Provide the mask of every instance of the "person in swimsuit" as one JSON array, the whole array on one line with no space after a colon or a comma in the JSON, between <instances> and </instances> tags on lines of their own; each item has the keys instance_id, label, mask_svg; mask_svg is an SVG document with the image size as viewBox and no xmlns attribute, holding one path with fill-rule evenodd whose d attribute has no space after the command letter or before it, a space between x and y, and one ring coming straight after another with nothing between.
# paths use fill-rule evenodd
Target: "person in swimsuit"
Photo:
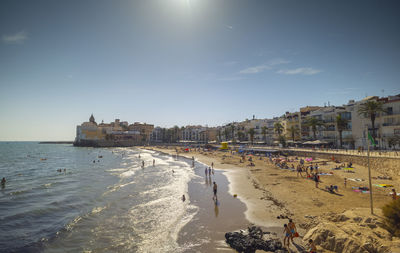
<instances>
[{"instance_id":1,"label":"person in swimsuit","mask_svg":"<svg viewBox=\"0 0 400 253\"><path fill-rule=\"evenodd\" d=\"M317 249L315 244L311 238L309 241L310 249L310 253L317 253Z\"/></svg>"},{"instance_id":2,"label":"person in swimsuit","mask_svg":"<svg viewBox=\"0 0 400 253\"><path fill-rule=\"evenodd\" d=\"M205 170L205 174L207 177L208 172L208 168L206 166Z\"/></svg>"},{"instance_id":3,"label":"person in swimsuit","mask_svg":"<svg viewBox=\"0 0 400 253\"><path fill-rule=\"evenodd\" d=\"M217 199L217 185L214 180L213 185L213 194L214 192L213 200L214 198Z\"/></svg>"},{"instance_id":4,"label":"person in swimsuit","mask_svg":"<svg viewBox=\"0 0 400 253\"><path fill-rule=\"evenodd\" d=\"M293 239L296 232L297 234L297 229L292 219L289 219L288 227L289 227L291 233L291 237L290 238L293 244L294 243Z\"/></svg>"},{"instance_id":5,"label":"person in swimsuit","mask_svg":"<svg viewBox=\"0 0 400 253\"><path fill-rule=\"evenodd\" d=\"M289 228L286 223L285 225L284 223L284 231L283 231L285 235L284 240L284 247L288 246L287 247L291 246L290 245L290 241L289 240L291 236L291 233Z\"/></svg>"}]
</instances>

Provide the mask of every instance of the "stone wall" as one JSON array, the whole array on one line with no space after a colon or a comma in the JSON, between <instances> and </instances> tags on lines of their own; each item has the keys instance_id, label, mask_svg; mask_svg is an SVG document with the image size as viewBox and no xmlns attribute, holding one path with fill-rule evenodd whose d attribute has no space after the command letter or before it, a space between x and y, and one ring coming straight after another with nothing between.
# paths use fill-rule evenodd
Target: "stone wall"
<instances>
[{"instance_id":1,"label":"stone wall","mask_svg":"<svg viewBox=\"0 0 400 253\"><path fill-rule=\"evenodd\" d=\"M311 152L303 151L295 151L291 150L290 153L294 155L308 157L327 159L331 160L333 156L334 159L344 163L352 162L352 163L367 167L368 165L368 160L366 156L349 155L345 154L328 153L315 151L309 151ZM371 168L388 176L400 176L400 159L396 158L382 157L370 157L370 164Z\"/></svg>"}]
</instances>

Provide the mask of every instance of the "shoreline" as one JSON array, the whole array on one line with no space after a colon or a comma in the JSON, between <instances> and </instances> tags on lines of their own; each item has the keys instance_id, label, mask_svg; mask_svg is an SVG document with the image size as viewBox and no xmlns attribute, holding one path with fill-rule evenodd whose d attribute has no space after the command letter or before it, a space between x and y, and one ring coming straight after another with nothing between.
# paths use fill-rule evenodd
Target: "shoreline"
<instances>
[{"instance_id":1,"label":"shoreline","mask_svg":"<svg viewBox=\"0 0 400 253\"><path fill-rule=\"evenodd\" d=\"M266 228L272 228L281 227L281 223L276 217L280 215L289 215L286 209L282 211L283 205L268 192L260 188L259 184L256 179L252 177L251 173L245 168L228 164L222 163L200 155L198 154L192 154L188 155L184 154L179 154L178 156L188 159L192 159L191 155L195 157L196 160L210 167L213 162L215 170L218 170L227 177L229 189L228 191L230 195L237 194L237 198L246 205L245 216L248 221L252 224ZM151 150L153 150L176 157L176 154L174 150L166 149L152 148ZM260 209L260 206L264 206L266 209Z\"/></svg>"},{"instance_id":2,"label":"shoreline","mask_svg":"<svg viewBox=\"0 0 400 253\"><path fill-rule=\"evenodd\" d=\"M283 224L288 223L288 219L278 219L277 216L283 215L293 219L297 227L300 237L294 241L303 246L309 238L317 241L318 250L322 252L331 252L337 245L341 245L344 241L334 241L339 237L343 235L342 231L347 231L344 235L342 240L349 241L348 245L352 244L361 246L369 244L365 240L355 235L360 231L360 225L351 218L348 222L338 223L336 218L344 215L357 216L363 221L371 219L377 220L378 224L384 219L380 208L391 201L389 193L392 188L380 188L375 184L393 184L395 189L400 189L400 183L396 174L391 181L378 178L387 175L378 170L372 169L373 184L374 216L370 215L369 200L369 194L355 191L354 188L368 186L368 169L359 164L353 164L355 168L351 173L341 170L332 170L335 166L334 162L322 158L314 160L314 166L318 161L322 180L317 188L314 182L290 170L278 168L265 157L253 156L254 166L249 166L248 162L239 162L240 156L229 152L213 151L209 152L192 150L189 152L179 153L179 155L188 158L195 157L199 161L210 166L214 162L214 168L220 169L230 182L229 187L230 195L237 194L239 199L246 204L245 217L249 222L268 229L278 229L278 238L284 239L281 230ZM400 239L392 236L378 226L378 231L374 228L364 232L383 248L395 247L400 250ZM151 149L159 151L175 156L176 152L174 148L151 147ZM338 193L333 195L324 188L330 185L338 185ZM294 164L295 167L299 161L294 157L287 157L291 160L288 165ZM324 232L325 227L329 227L333 233L333 237L326 237L330 233ZM344 185L344 178L348 178L347 185ZM354 181L350 179L361 179L361 181ZM319 227L318 224L326 224ZM327 243L329 238L331 242Z\"/></svg>"},{"instance_id":3,"label":"shoreline","mask_svg":"<svg viewBox=\"0 0 400 253\"><path fill-rule=\"evenodd\" d=\"M278 201L257 186L258 184L255 180L251 178L251 174L244 168L239 167L212 161L206 157L197 154L193 154L196 164L196 175L204 178L204 166L211 167L211 164L214 163L215 175L219 174L224 177L227 182L224 182L223 185L218 185L218 196L220 196L222 186L226 186L226 196L222 198L224 203L228 199L238 200L243 206L243 210L235 210L235 213L230 212L229 216L236 221L228 226L222 223L220 225L213 228L213 233L219 230L213 238L217 243L211 243L212 246L208 245L202 245L202 249L206 248L212 251L218 250L222 250L230 252L237 252L229 246L225 241L224 234L227 232L238 231L254 225L262 228L272 234L268 237L281 239L282 235L283 220L277 219L277 216L284 215L288 215L288 211L283 211L281 205L277 205ZM181 230L178 237L178 243L184 245L185 240L185 235L187 235L191 225L198 226L202 226L202 224L196 224L196 222L189 221ZM146 147L146 149L159 152L174 157L178 156L173 150L150 148ZM192 161L192 156L187 154L179 153L178 158L186 159L188 163ZM203 216L200 220L207 222L208 218ZM195 182L189 181L189 189ZM199 208L205 209L210 207L204 207L204 203ZM200 163L200 172L197 168ZM232 196L236 194L236 199ZM259 207L264 205L264 209Z\"/></svg>"}]
</instances>

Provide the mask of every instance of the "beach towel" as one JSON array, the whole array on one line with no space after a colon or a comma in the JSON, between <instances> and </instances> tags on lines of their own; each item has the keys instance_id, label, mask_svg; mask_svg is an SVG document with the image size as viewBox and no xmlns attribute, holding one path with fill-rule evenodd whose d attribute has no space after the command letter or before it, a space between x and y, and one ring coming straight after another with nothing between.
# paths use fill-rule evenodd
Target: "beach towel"
<instances>
[{"instance_id":1,"label":"beach towel","mask_svg":"<svg viewBox=\"0 0 400 253\"><path fill-rule=\"evenodd\" d=\"M330 173L320 173L317 175L325 175L332 176L334 174Z\"/></svg>"},{"instance_id":2,"label":"beach towel","mask_svg":"<svg viewBox=\"0 0 400 253\"><path fill-rule=\"evenodd\" d=\"M386 184L374 184L374 186L385 188L390 187L394 187L394 185Z\"/></svg>"},{"instance_id":3,"label":"beach towel","mask_svg":"<svg viewBox=\"0 0 400 253\"><path fill-rule=\"evenodd\" d=\"M364 191L357 189L353 190L354 192L365 193L369 193L369 191Z\"/></svg>"},{"instance_id":4,"label":"beach towel","mask_svg":"<svg viewBox=\"0 0 400 253\"><path fill-rule=\"evenodd\" d=\"M306 158L305 160L308 162L313 161L313 159L311 158Z\"/></svg>"},{"instance_id":5,"label":"beach towel","mask_svg":"<svg viewBox=\"0 0 400 253\"><path fill-rule=\"evenodd\" d=\"M358 182L365 181L363 179L355 178L347 178L347 180Z\"/></svg>"},{"instance_id":6,"label":"beach towel","mask_svg":"<svg viewBox=\"0 0 400 253\"><path fill-rule=\"evenodd\" d=\"M367 187L352 187L352 189L354 189L362 191L367 191L370 189Z\"/></svg>"}]
</instances>

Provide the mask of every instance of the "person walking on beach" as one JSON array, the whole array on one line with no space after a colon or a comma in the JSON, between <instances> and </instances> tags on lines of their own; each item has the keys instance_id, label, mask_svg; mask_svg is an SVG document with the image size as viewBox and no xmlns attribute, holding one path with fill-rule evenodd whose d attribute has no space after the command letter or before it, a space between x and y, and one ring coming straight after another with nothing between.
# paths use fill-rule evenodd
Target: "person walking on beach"
<instances>
[{"instance_id":1,"label":"person walking on beach","mask_svg":"<svg viewBox=\"0 0 400 253\"><path fill-rule=\"evenodd\" d=\"M297 229L292 219L289 219L288 227L291 233L291 234L290 238L293 244L294 244L293 238L294 238L297 233Z\"/></svg>"},{"instance_id":2,"label":"person walking on beach","mask_svg":"<svg viewBox=\"0 0 400 253\"><path fill-rule=\"evenodd\" d=\"M144 168L145 164L144 160L143 162L142 160L142 168Z\"/></svg>"},{"instance_id":3,"label":"person walking on beach","mask_svg":"<svg viewBox=\"0 0 400 253\"><path fill-rule=\"evenodd\" d=\"M318 188L319 178L318 177L318 173L317 175L315 172L314 176L313 180L314 178L316 188Z\"/></svg>"},{"instance_id":4,"label":"person walking on beach","mask_svg":"<svg viewBox=\"0 0 400 253\"><path fill-rule=\"evenodd\" d=\"M284 236L284 247L285 247L289 248L290 244L290 240L289 242L291 235L291 234L290 230L287 225L288 224L284 224L284 232L283 230Z\"/></svg>"},{"instance_id":5,"label":"person walking on beach","mask_svg":"<svg viewBox=\"0 0 400 253\"><path fill-rule=\"evenodd\" d=\"M213 185L213 192L214 194L213 199L217 199L217 185L214 180Z\"/></svg>"},{"instance_id":6,"label":"person walking on beach","mask_svg":"<svg viewBox=\"0 0 400 253\"><path fill-rule=\"evenodd\" d=\"M153 159L153 168L155 165L155 159Z\"/></svg>"},{"instance_id":7,"label":"person walking on beach","mask_svg":"<svg viewBox=\"0 0 400 253\"><path fill-rule=\"evenodd\" d=\"M209 166L208 171L210 177L211 175L211 168Z\"/></svg>"},{"instance_id":8,"label":"person walking on beach","mask_svg":"<svg viewBox=\"0 0 400 253\"><path fill-rule=\"evenodd\" d=\"M212 161L211 166L213 169L214 164Z\"/></svg>"},{"instance_id":9,"label":"person walking on beach","mask_svg":"<svg viewBox=\"0 0 400 253\"><path fill-rule=\"evenodd\" d=\"M297 165L297 178L299 175L299 173L301 177L303 177L302 174L302 169L300 165L301 164Z\"/></svg>"},{"instance_id":10,"label":"person walking on beach","mask_svg":"<svg viewBox=\"0 0 400 253\"><path fill-rule=\"evenodd\" d=\"M205 173L206 177L208 173L208 168L206 166L205 168Z\"/></svg>"},{"instance_id":11,"label":"person walking on beach","mask_svg":"<svg viewBox=\"0 0 400 253\"><path fill-rule=\"evenodd\" d=\"M346 189L347 183L347 178L344 178L344 186Z\"/></svg>"}]
</instances>

